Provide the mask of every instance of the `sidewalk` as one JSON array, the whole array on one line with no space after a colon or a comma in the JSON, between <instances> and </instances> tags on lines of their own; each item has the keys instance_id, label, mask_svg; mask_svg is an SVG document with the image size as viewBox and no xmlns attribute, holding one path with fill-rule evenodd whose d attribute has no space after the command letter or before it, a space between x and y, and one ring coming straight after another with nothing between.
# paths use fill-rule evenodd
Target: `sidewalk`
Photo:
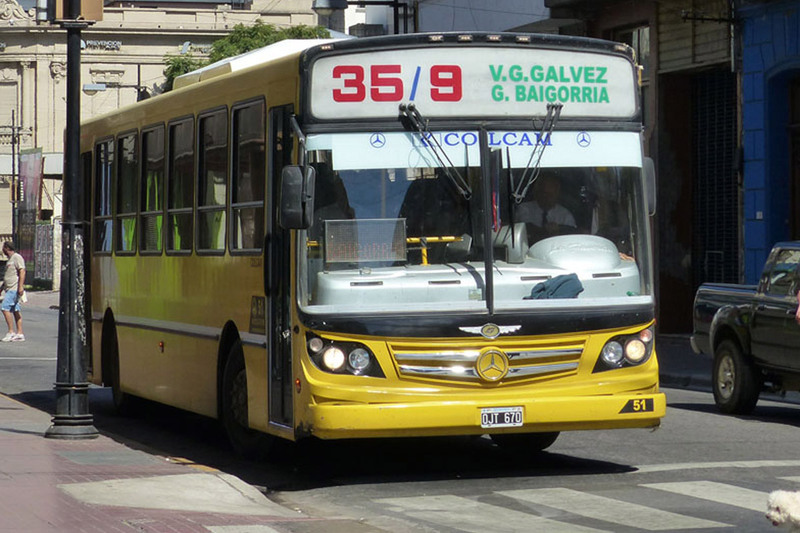
<instances>
[{"instance_id":1,"label":"sidewalk","mask_svg":"<svg viewBox=\"0 0 800 533\"><path fill-rule=\"evenodd\" d=\"M377 530L347 519L310 517L273 502L255 488L236 477L205 466L155 455L134 449L103 435L88 440L62 440L45 438L44 434L51 425L50 414L0 394L0 533L132 533L312 533L333 532L373 533ZM59 308L59 293L55 291L28 291L27 308Z\"/></svg>"},{"instance_id":2,"label":"sidewalk","mask_svg":"<svg viewBox=\"0 0 800 533\"><path fill-rule=\"evenodd\" d=\"M233 476L200 465L171 462L165 458L132 449L105 436L84 440L61 440L45 438L44 433L51 424L50 415L0 394L0 532L51 533L130 533L135 530L144 533L267 533L290 532L305 533L340 532L366 533L379 531L354 521L345 519L309 517L272 502L256 489Z\"/></svg>"}]
</instances>

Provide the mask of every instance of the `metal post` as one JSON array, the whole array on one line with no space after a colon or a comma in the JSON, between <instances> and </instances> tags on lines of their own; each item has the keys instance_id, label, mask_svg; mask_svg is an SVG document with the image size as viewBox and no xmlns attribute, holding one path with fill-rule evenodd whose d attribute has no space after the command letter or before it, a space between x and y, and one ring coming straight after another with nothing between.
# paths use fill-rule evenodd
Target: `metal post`
<instances>
[{"instance_id":1,"label":"metal post","mask_svg":"<svg viewBox=\"0 0 800 533\"><path fill-rule=\"evenodd\" d=\"M88 23L79 19L81 11L80 0L67 1L69 9L66 19L60 23L67 31L67 114L65 138L65 153L64 192L62 222L62 260L57 358L56 395L56 412L44 437L62 439L86 439L98 437L98 432L93 424L93 418L89 411L88 384L86 380L88 336L85 311L84 218L82 211L84 185L79 166L80 150L80 76L81 30L88 27Z\"/></svg>"},{"instance_id":2,"label":"metal post","mask_svg":"<svg viewBox=\"0 0 800 533\"><path fill-rule=\"evenodd\" d=\"M18 149L18 137L15 113L14 109L11 110L11 134L12 156L12 181L11 192L12 214L12 239L18 247L19 241L17 234L18 228L18 211L19 189L18 161L17 157Z\"/></svg>"}]
</instances>

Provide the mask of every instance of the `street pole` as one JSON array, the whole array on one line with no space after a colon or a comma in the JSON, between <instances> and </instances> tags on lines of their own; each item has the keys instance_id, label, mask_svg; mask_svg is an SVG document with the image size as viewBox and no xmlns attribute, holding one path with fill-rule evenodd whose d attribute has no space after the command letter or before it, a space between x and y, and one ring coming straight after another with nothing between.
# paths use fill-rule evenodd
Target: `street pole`
<instances>
[{"instance_id":1,"label":"street pole","mask_svg":"<svg viewBox=\"0 0 800 533\"><path fill-rule=\"evenodd\" d=\"M80 78L81 30L87 28L89 23L79 19L81 12L80 0L69 0L67 4L68 10L61 24L67 31L67 108L64 161L64 191L62 221L62 240L60 306L58 331L56 391L56 408L51 427L45 432L45 437L59 439L85 439L96 438L98 434L89 411L88 385L86 372L88 359L88 329L86 321L85 304L86 271L84 263L84 248L87 244L84 238L83 190L86 185L80 173Z\"/></svg>"},{"instance_id":2,"label":"street pole","mask_svg":"<svg viewBox=\"0 0 800 533\"><path fill-rule=\"evenodd\" d=\"M16 122L15 110L11 109L11 124L12 166L12 181L11 192L12 214L12 239L16 247L19 246L19 240L17 235L18 225L18 211L19 189L18 161L17 157L18 137Z\"/></svg>"}]
</instances>

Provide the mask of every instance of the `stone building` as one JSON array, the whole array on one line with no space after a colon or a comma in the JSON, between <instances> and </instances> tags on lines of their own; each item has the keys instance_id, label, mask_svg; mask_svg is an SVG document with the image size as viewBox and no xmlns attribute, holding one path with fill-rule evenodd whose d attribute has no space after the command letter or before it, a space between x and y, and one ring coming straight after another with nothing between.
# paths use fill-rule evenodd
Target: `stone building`
<instances>
[{"instance_id":1,"label":"stone building","mask_svg":"<svg viewBox=\"0 0 800 533\"><path fill-rule=\"evenodd\" d=\"M135 102L142 93L157 94L162 90L165 55L191 54L202 58L213 41L225 35L238 23L251 24L258 20L278 26L317 24L317 17L311 9L311 0L233 0L225 1L181 0L135 0L105 3L103 19L82 32L81 101L81 118L94 116ZM16 0L0 0L0 239L9 237L16 221L11 196L13 176L20 173L12 155L26 150L41 149L44 171L39 218L53 215L57 222L61 212L61 176L63 168L63 140L66 118L66 32L58 26L42 21L34 5L22 5Z\"/></svg>"}]
</instances>

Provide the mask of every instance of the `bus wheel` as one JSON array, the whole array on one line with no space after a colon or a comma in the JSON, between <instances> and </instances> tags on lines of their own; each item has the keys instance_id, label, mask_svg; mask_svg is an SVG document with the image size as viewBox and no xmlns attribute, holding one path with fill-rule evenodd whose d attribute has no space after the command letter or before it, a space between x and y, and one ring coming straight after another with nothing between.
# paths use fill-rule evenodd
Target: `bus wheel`
<instances>
[{"instance_id":1,"label":"bus wheel","mask_svg":"<svg viewBox=\"0 0 800 533\"><path fill-rule=\"evenodd\" d=\"M723 340L714 351L714 362L712 380L714 398L717 406L721 412L728 414L748 414L752 412L758 400L761 386L761 381L757 371L743 354L737 343L731 340Z\"/></svg>"},{"instance_id":2,"label":"bus wheel","mask_svg":"<svg viewBox=\"0 0 800 533\"><path fill-rule=\"evenodd\" d=\"M137 398L122 391L121 386L119 351L116 329L113 323L109 323L104 329L102 340L102 344L103 360L108 362L110 369L110 373L113 404L118 414L125 415L132 415L136 410L136 402Z\"/></svg>"},{"instance_id":3,"label":"bus wheel","mask_svg":"<svg viewBox=\"0 0 800 533\"><path fill-rule=\"evenodd\" d=\"M236 453L248 458L257 459L263 458L268 451L271 440L268 435L249 428L248 413L248 397L246 373L241 343L237 340L231 348L223 373L221 405L222 411L221 416L222 424L233 449Z\"/></svg>"},{"instance_id":4,"label":"bus wheel","mask_svg":"<svg viewBox=\"0 0 800 533\"><path fill-rule=\"evenodd\" d=\"M493 441L499 446L513 453L538 452L547 448L555 442L559 435L559 432L542 432L538 433L516 434L509 433L503 434L494 434L490 435Z\"/></svg>"}]
</instances>

